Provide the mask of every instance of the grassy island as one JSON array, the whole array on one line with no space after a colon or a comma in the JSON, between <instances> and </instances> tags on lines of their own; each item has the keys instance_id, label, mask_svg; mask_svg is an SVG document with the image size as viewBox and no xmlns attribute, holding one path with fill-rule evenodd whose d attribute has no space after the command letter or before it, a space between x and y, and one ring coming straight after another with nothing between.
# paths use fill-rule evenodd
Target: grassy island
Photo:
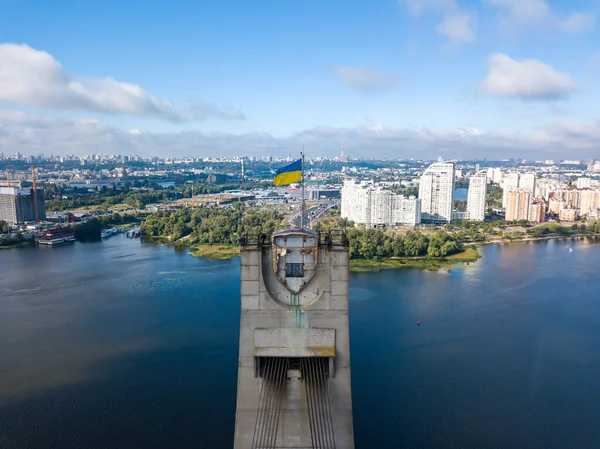
<instances>
[{"instance_id":1,"label":"grassy island","mask_svg":"<svg viewBox=\"0 0 600 449\"><path fill-rule=\"evenodd\" d=\"M371 272L378 272L384 269L413 268L430 270L431 271L436 271L442 268L451 268L460 263L469 263L477 261L481 256L477 250L472 247L461 252L444 257L410 257L392 258L384 260L376 260L356 259L350 260L350 273Z\"/></svg>"},{"instance_id":2,"label":"grassy island","mask_svg":"<svg viewBox=\"0 0 600 449\"><path fill-rule=\"evenodd\" d=\"M202 257L213 260L225 260L233 258L231 257L239 256L240 252L240 248L238 246L224 245L202 245L190 248L190 254L197 257Z\"/></svg>"}]
</instances>

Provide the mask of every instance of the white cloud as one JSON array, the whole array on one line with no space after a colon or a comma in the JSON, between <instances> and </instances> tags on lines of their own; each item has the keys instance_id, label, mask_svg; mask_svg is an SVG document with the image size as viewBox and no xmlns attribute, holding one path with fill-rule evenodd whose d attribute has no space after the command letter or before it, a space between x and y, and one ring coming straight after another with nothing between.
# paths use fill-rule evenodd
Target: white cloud
<instances>
[{"instance_id":1,"label":"white cloud","mask_svg":"<svg viewBox=\"0 0 600 449\"><path fill-rule=\"evenodd\" d=\"M432 158L441 155L446 158L467 159L475 157L496 160L512 157L520 157L532 159L574 157L588 158L597 156L598 142L600 138L600 124L583 124L565 121L556 123L530 133L499 133L486 131L473 126L450 130L431 128L410 129L389 127L379 123L349 128L319 127L306 130L287 137L277 137L264 133L229 134L223 133L203 133L195 130L175 133L156 133L114 129L94 120L59 121L51 127L37 127L32 125L33 120L30 116L22 125L6 125L4 121L0 121L0 147L25 153L86 154L93 148L102 153L111 153L168 156L230 156L243 154L252 155L287 155L304 145L309 156L333 156L338 154L340 142L344 142L345 151L353 157Z\"/></svg>"},{"instance_id":2,"label":"white cloud","mask_svg":"<svg viewBox=\"0 0 600 449\"><path fill-rule=\"evenodd\" d=\"M210 117L214 117L233 120L245 119L245 115L239 110L232 107L224 108L220 108L212 104L198 101L195 101L188 107L184 109L184 114L191 119L203 120Z\"/></svg>"},{"instance_id":3,"label":"white cloud","mask_svg":"<svg viewBox=\"0 0 600 449\"><path fill-rule=\"evenodd\" d=\"M339 66L335 66L331 69L337 77L347 86L354 89L365 92L372 92L384 90L392 87L400 82L399 78L395 76L381 72L369 69L357 67Z\"/></svg>"},{"instance_id":4,"label":"white cloud","mask_svg":"<svg viewBox=\"0 0 600 449\"><path fill-rule=\"evenodd\" d=\"M241 118L241 112L237 111L237 116L229 111L224 111L214 106L201 117L178 113L170 101L154 97L141 87L135 84L119 82L111 78L97 78L93 77L79 78L71 76L56 59L46 52L34 49L24 44L0 44L0 101L23 105L53 109L72 110L85 110L109 113L119 113L146 116L152 116L174 121L206 118L210 116L222 118Z\"/></svg>"},{"instance_id":5,"label":"white cloud","mask_svg":"<svg viewBox=\"0 0 600 449\"><path fill-rule=\"evenodd\" d=\"M466 13L460 10L456 0L398 0L399 4L403 5L412 13L417 16L428 11L434 13L442 14L442 20L436 29L439 33L447 38L450 44L454 46L474 42L476 37L475 29L477 22L477 16L472 13Z\"/></svg>"},{"instance_id":6,"label":"white cloud","mask_svg":"<svg viewBox=\"0 0 600 449\"><path fill-rule=\"evenodd\" d=\"M48 128L61 123L61 120L48 116L42 116L30 114L20 110L0 109L0 126L11 127L15 126L19 127L44 128Z\"/></svg>"},{"instance_id":7,"label":"white cloud","mask_svg":"<svg viewBox=\"0 0 600 449\"><path fill-rule=\"evenodd\" d=\"M588 13L574 13L566 19L558 21L558 26L562 29L567 32L575 33L580 32L589 31L593 30L595 22L595 15Z\"/></svg>"},{"instance_id":8,"label":"white cloud","mask_svg":"<svg viewBox=\"0 0 600 449\"><path fill-rule=\"evenodd\" d=\"M484 0L489 4L497 7L501 10L503 15L502 21L503 27L510 28L517 26L548 26L572 33L589 31L593 29L595 20L595 15L591 13L576 12L566 17L559 17L544 0Z\"/></svg>"},{"instance_id":9,"label":"white cloud","mask_svg":"<svg viewBox=\"0 0 600 449\"><path fill-rule=\"evenodd\" d=\"M575 84L568 75L560 73L550 66L534 59L524 59L520 61L515 60L504 54L494 54L488 59L489 67L488 72L482 86L485 92L491 95L520 98L524 100L557 100L565 98L577 88Z\"/></svg>"},{"instance_id":10,"label":"white cloud","mask_svg":"<svg viewBox=\"0 0 600 449\"><path fill-rule=\"evenodd\" d=\"M475 35L474 28L475 18L472 16L464 13L454 12L446 15L442 23L438 26L437 31L448 38L450 42L461 43L469 43L475 41Z\"/></svg>"}]
</instances>

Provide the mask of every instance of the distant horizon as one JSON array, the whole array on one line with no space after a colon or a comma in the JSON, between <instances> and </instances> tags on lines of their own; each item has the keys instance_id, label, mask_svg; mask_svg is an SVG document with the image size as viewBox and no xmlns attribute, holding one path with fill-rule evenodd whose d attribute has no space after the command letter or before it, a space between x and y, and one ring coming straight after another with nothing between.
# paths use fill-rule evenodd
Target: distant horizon
<instances>
[{"instance_id":1,"label":"distant horizon","mask_svg":"<svg viewBox=\"0 0 600 449\"><path fill-rule=\"evenodd\" d=\"M0 157L5 157L0 162L17 161L32 163L37 161L28 161L24 159L44 157L40 161L47 161L59 158L68 158L68 160L80 160L104 162L110 161L127 162L139 162L135 160L121 161L125 158L137 158L145 162L150 162L154 159L165 161L185 161L189 159L204 159L200 162L212 162L205 159L215 159L219 162L233 162L240 163L242 158L250 162L265 162L286 163L291 156L291 160L296 160L300 155L270 156L272 155L260 156L237 154L230 156L183 156L179 157L167 156L143 156L131 154L111 153L88 153L84 155L67 154L19 153L22 159L15 159L17 153L4 153L0 150ZM487 164L492 163L512 163L525 164L529 163L551 165L587 165L595 162L595 158L569 159L528 159L517 157L513 158L497 159L478 158L468 159L443 159L443 161L453 161L459 163ZM366 161L385 161L433 163L437 162L439 158L417 158L413 157L405 158L383 157L355 157L345 154L350 160L341 162L339 155L331 157L322 155L312 156L306 156L307 161L325 160L342 164L346 163ZM98 156L102 159L89 159ZM271 158L271 161L265 161L264 158ZM192 161L196 163L201 161Z\"/></svg>"}]
</instances>

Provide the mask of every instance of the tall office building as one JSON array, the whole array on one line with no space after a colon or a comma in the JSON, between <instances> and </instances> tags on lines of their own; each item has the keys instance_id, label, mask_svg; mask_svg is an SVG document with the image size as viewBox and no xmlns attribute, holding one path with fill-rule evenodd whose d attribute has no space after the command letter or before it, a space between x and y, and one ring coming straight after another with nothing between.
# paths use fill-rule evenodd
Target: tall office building
<instances>
[{"instance_id":1,"label":"tall office building","mask_svg":"<svg viewBox=\"0 0 600 449\"><path fill-rule=\"evenodd\" d=\"M469 183L467 205L468 219L476 221L484 221L485 217L486 207L487 181L487 175L485 171L481 171L470 177Z\"/></svg>"},{"instance_id":2,"label":"tall office building","mask_svg":"<svg viewBox=\"0 0 600 449\"><path fill-rule=\"evenodd\" d=\"M524 190L519 189L508 192L507 197L506 213L505 220L510 221L529 220L529 212L531 201L531 193Z\"/></svg>"},{"instance_id":3,"label":"tall office building","mask_svg":"<svg viewBox=\"0 0 600 449\"><path fill-rule=\"evenodd\" d=\"M455 163L450 161L440 162L435 163L428 167L420 178L419 191L419 198L421 202L422 221L425 223L438 224L442 224L451 222L454 203L454 185Z\"/></svg>"},{"instance_id":4,"label":"tall office building","mask_svg":"<svg viewBox=\"0 0 600 449\"><path fill-rule=\"evenodd\" d=\"M351 180L346 180L341 191L342 196L341 203L341 217L357 223L371 227L380 226L397 226L402 225L415 226L421 222L421 201L415 197L408 198L363 182L358 184Z\"/></svg>"}]
</instances>

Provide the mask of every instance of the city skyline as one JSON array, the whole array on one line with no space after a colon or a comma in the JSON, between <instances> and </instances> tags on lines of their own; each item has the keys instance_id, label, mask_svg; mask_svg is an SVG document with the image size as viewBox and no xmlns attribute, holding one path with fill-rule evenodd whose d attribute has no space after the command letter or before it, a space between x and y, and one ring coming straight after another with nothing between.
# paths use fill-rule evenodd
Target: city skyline
<instances>
[{"instance_id":1,"label":"city skyline","mask_svg":"<svg viewBox=\"0 0 600 449\"><path fill-rule=\"evenodd\" d=\"M332 157L339 154L341 144L351 157L401 158L496 159L519 157L530 159L595 158L599 153L600 128L594 106L600 96L595 80L600 73L600 47L595 19L600 5L596 0L566 2L534 0L403 0L380 2L337 2L296 4L228 2L220 5L175 3L168 7L155 3L140 5L91 1L83 9L75 2L63 2L60 6L36 4L36 15L27 14L29 1L3 3L6 25L0 33L0 152L71 154L120 153L147 156L285 155L301 151L303 144L309 154Z\"/></svg>"}]
</instances>

